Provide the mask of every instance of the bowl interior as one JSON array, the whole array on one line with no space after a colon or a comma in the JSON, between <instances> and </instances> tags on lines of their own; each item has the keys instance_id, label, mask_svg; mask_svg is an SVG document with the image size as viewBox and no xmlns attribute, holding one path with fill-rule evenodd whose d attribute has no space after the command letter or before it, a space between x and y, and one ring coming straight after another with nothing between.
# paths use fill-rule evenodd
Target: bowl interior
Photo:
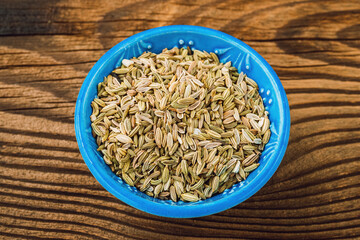
<instances>
[{"instance_id":1,"label":"bowl interior","mask_svg":"<svg viewBox=\"0 0 360 240\"><path fill-rule=\"evenodd\" d=\"M263 58L247 45L237 39L218 31L201 27L187 26L170 26L149 30L135 35L119 43L105 54L93 67L86 78L80 91L76 105L75 120L76 135L81 153L87 165L92 173L103 186L114 195L128 204L147 212L157 215L173 217L193 217L202 216L225 210L247 199L263 186L271 177L280 163L285 151L289 135L289 126L290 122L289 109L285 92L276 74ZM175 47L189 47L193 49L204 50L208 52L214 52L218 55L221 62L231 61L233 66L245 73L257 82L270 118L272 135L260 158L260 166L250 174L246 180L237 184L221 193L209 199L193 203L179 201L175 203L169 200L161 200L150 197L134 188L129 186L113 173L103 160L101 155L96 151L97 145L91 133L90 118L92 111L90 104L97 94L97 84L114 69L120 66L123 58L129 59L140 55L145 51L159 53L165 48L169 49Z\"/></svg>"}]
</instances>

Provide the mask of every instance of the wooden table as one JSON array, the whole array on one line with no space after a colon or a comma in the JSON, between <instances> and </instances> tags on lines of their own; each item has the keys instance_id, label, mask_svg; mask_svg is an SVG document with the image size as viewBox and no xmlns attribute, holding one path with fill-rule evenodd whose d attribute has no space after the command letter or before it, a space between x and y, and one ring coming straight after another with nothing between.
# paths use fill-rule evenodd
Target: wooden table
<instances>
[{"instance_id":1,"label":"wooden table","mask_svg":"<svg viewBox=\"0 0 360 240\"><path fill-rule=\"evenodd\" d=\"M216 1L139 1L135 0L117 1L42 0L38 1L2 0L0 12L0 220L0 239L29 239L55 238L60 239L120 239L124 238L153 239L237 238L242 239L317 239L360 238L360 8L360 0L338 1ZM215 215L196 219L170 219L149 215L126 205L102 188L89 171L78 150L74 130L74 110L78 91L89 70L104 53L118 42L138 32L155 27L173 24L200 25L220 30L239 38L255 49L270 63L279 76L286 90L290 105L292 122L289 146L280 167L270 181L255 195L245 202L231 209Z\"/></svg>"}]
</instances>

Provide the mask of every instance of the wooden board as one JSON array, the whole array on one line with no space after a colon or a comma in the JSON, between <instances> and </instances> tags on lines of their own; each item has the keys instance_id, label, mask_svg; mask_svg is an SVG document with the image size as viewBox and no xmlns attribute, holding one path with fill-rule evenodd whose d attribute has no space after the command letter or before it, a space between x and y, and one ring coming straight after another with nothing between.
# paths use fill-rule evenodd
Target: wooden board
<instances>
[{"instance_id":1,"label":"wooden board","mask_svg":"<svg viewBox=\"0 0 360 240\"><path fill-rule=\"evenodd\" d=\"M38 1L2 0L0 10L0 239L121 239L125 238L146 239L329 239L360 238L360 0L336 1L286 1L282 0L264 1L183 1L142 1L134 0L116 1L42 0ZM205 26L226 32L244 41L256 50L271 64L283 83L290 103L292 123L290 141L284 160L272 179L255 195L240 205L216 215L193 219L168 219L147 214L126 205L104 190L91 174L83 161L76 144L73 121L76 98L81 85L91 67L107 50L120 41L138 32L155 27L173 24L185 24Z\"/></svg>"}]
</instances>

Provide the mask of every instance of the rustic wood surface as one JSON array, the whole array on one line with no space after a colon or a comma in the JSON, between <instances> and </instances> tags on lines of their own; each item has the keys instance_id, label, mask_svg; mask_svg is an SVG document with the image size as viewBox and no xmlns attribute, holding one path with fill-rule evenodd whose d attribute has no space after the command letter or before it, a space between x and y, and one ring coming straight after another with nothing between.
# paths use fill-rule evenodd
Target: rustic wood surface
<instances>
[{"instance_id":1,"label":"rustic wood surface","mask_svg":"<svg viewBox=\"0 0 360 240\"><path fill-rule=\"evenodd\" d=\"M329 239L360 238L360 24L360 0L337 1L286 1L282 0L262 1L211 1L199 0L139 1L135 0L117 1L42 0L38 1L2 0L0 6L0 239L120 239L124 238L149 239L198 239L202 238L225 239ZM275 175L257 194L238 206L215 215L194 219L168 219L147 214L126 205L104 190L90 173L79 152L74 133L74 112L77 95L83 81L91 67L107 50L120 41L138 32L155 27L174 24L184 24L206 26L226 32L244 41L256 50L273 66L286 90L291 110L291 137L285 157Z\"/></svg>"}]
</instances>

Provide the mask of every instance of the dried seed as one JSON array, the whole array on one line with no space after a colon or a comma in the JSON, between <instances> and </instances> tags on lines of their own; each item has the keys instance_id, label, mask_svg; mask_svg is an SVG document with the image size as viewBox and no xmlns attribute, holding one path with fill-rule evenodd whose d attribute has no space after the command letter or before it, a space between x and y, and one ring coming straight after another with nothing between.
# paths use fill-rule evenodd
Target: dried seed
<instances>
[{"instance_id":1,"label":"dried seed","mask_svg":"<svg viewBox=\"0 0 360 240\"><path fill-rule=\"evenodd\" d=\"M251 172L256 169L259 165L259 163L255 163L251 165L245 168L244 167L244 172L247 173L247 172Z\"/></svg>"},{"instance_id":2,"label":"dried seed","mask_svg":"<svg viewBox=\"0 0 360 240\"><path fill-rule=\"evenodd\" d=\"M181 105L189 105L195 102L196 100L193 98L189 97L187 98L183 98L178 100L177 103Z\"/></svg>"},{"instance_id":3,"label":"dried seed","mask_svg":"<svg viewBox=\"0 0 360 240\"><path fill-rule=\"evenodd\" d=\"M262 142L263 141L259 138L255 138L254 141L254 143L260 145Z\"/></svg>"},{"instance_id":4,"label":"dried seed","mask_svg":"<svg viewBox=\"0 0 360 240\"><path fill-rule=\"evenodd\" d=\"M268 129L265 133L263 137L263 144L267 144L270 138L271 134L270 129Z\"/></svg>"},{"instance_id":5,"label":"dried seed","mask_svg":"<svg viewBox=\"0 0 360 240\"><path fill-rule=\"evenodd\" d=\"M218 133L212 130L206 130L207 134L212 138L217 139L221 139L221 135Z\"/></svg>"},{"instance_id":6,"label":"dried seed","mask_svg":"<svg viewBox=\"0 0 360 240\"><path fill-rule=\"evenodd\" d=\"M162 182L165 184L168 180L170 176L169 175L169 171L168 166L166 166L163 171L162 176Z\"/></svg>"},{"instance_id":7,"label":"dried seed","mask_svg":"<svg viewBox=\"0 0 360 240\"><path fill-rule=\"evenodd\" d=\"M117 136L116 134L116 138L119 142L124 143L133 143L132 139L128 136L123 134L118 134Z\"/></svg>"},{"instance_id":8,"label":"dried seed","mask_svg":"<svg viewBox=\"0 0 360 240\"><path fill-rule=\"evenodd\" d=\"M249 156L242 162L243 166L247 167L248 166L249 166L255 162L258 158L258 155L254 153L255 154L252 154Z\"/></svg>"},{"instance_id":9,"label":"dried seed","mask_svg":"<svg viewBox=\"0 0 360 240\"><path fill-rule=\"evenodd\" d=\"M269 129L270 125L270 122L268 118L265 118L261 129L261 134L265 134L265 132Z\"/></svg>"},{"instance_id":10,"label":"dried seed","mask_svg":"<svg viewBox=\"0 0 360 240\"><path fill-rule=\"evenodd\" d=\"M122 178L128 185L133 186L134 186L133 180L129 177L130 176L125 173L122 173Z\"/></svg>"},{"instance_id":11,"label":"dried seed","mask_svg":"<svg viewBox=\"0 0 360 240\"><path fill-rule=\"evenodd\" d=\"M223 124L229 124L234 122L235 120L235 118L234 117L230 117L228 118L223 120Z\"/></svg>"},{"instance_id":12,"label":"dried seed","mask_svg":"<svg viewBox=\"0 0 360 240\"><path fill-rule=\"evenodd\" d=\"M210 124L209 126L211 130L212 130L220 134L224 132L224 130L217 126L213 125Z\"/></svg>"},{"instance_id":13,"label":"dried seed","mask_svg":"<svg viewBox=\"0 0 360 240\"><path fill-rule=\"evenodd\" d=\"M252 120L251 118L250 123L253 128L254 129L259 132L261 131L261 130L257 123L253 118Z\"/></svg>"},{"instance_id":14,"label":"dried seed","mask_svg":"<svg viewBox=\"0 0 360 240\"><path fill-rule=\"evenodd\" d=\"M186 160L182 160L181 163L181 170L184 175L187 175L188 173L188 169Z\"/></svg>"},{"instance_id":15,"label":"dried seed","mask_svg":"<svg viewBox=\"0 0 360 240\"><path fill-rule=\"evenodd\" d=\"M208 149L212 149L222 145L222 143L220 142L209 142L211 143L207 143L204 147Z\"/></svg>"},{"instance_id":16,"label":"dried seed","mask_svg":"<svg viewBox=\"0 0 360 240\"><path fill-rule=\"evenodd\" d=\"M154 196L157 197L160 193L163 187L164 186L160 183L158 184L157 184L154 190Z\"/></svg>"},{"instance_id":17,"label":"dried seed","mask_svg":"<svg viewBox=\"0 0 360 240\"><path fill-rule=\"evenodd\" d=\"M229 132L224 132L220 134L222 138L229 138L233 136L234 136L234 132L232 131L227 131Z\"/></svg>"},{"instance_id":18,"label":"dried seed","mask_svg":"<svg viewBox=\"0 0 360 240\"><path fill-rule=\"evenodd\" d=\"M237 108L234 108L234 115L233 116L236 121L240 121L240 117L239 112Z\"/></svg>"},{"instance_id":19,"label":"dried seed","mask_svg":"<svg viewBox=\"0 0 360 240\"><path fill-rule=\"evenodd\" d=\"M185 200L185 201L194 202L198 201L199 199L197 196L190 193L183 193L185 194L181 194L181 198Z\"/></svg>"},{"instance_id":20,"label":"dried seed","mask_svg":"<svg viewBox=\"0 0 360 240\"><path fill-rule=\"evenodd\" d=\"M161 148L162 140L162 132L160 128L158 128L160 127L156 128L155 137L155 141L158 147Z\"/></svg>"},{"instance_id":21,"label":"dried seed","mask_svg":"<svg viewBox=\"0 0 360 240\"><path fill-rule=\"evenodd\" d=\"M173 137L171 133L169 132L167 136L167 146L170 151L173 146Z\"/></svg>"},{"instance_id":22,"label":"dried seed","mask_svg":"<svg viewBox=\"0 0 360 240\"><path fill-rule=\"evenodd\" d=\"M232 172L234 173L238 173L241 167L241 165L240 161L236 161L235 167L233 168Z\"/></svg>"},{"instance_id":23,"label":"dried seed","mask_svg":"<svg viewBox=\"0 0 360 240\"><path fill-rule=\"evenodd\" d=\"M213 177L211 184L211 190L213 193L216 192L219 186L219 182L220 180L219 176L214 176L216 177Z\"/></svg>"},{"instance_id":24,"label":"dried seed","mask_svg":"<svg viewBox=\"0 0 360 240\"><path fill-rule=\"evenodd\" d=\"M180 196L184 191L184 187L182 182L178 181L174 181L175 190L177 194L177 196Z\"/></svg>"},{"instance_id":25,"label":"dried seed","mask_svg":"<svg viewBox=\"0 0 360 240\"><path fill-rule=\"evenodd\" d=\"M177 195L175 189L176 188L172 185L171 187L170 185L170 197L172 201L177 202Z\"/></svg>"}]
</instances>

